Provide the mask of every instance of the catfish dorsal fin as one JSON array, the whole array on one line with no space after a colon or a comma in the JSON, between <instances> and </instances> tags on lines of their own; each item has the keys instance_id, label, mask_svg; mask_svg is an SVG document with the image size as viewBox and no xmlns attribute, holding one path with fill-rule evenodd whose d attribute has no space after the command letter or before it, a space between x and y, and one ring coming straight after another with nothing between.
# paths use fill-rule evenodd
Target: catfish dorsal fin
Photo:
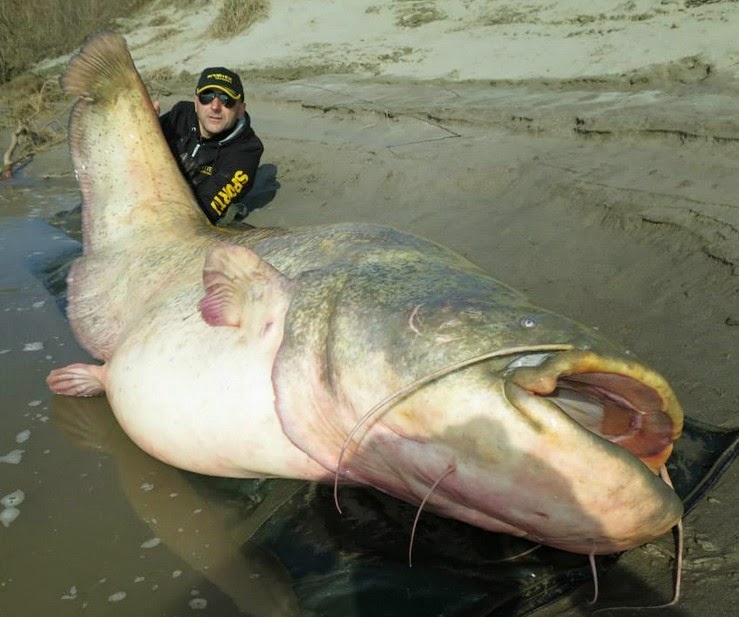
<instances>
[{"instance_id":1,"label":"catfish dorsal fin","mask_svg":"<svg viewBox=\"0 0 739 617\"><path fill-rule=\"evenodd\" d=\"M271 265L262 259L252 250L236 245L229 245L216 248L209 252L206 258L203 273L203 282L206 293L199 303L198 307L204 320L211 326L227 326L244 328L255 336L263 336L271 327L275 321L283 317L291 300L293 283Z\"/></svg>"}]
</instances>

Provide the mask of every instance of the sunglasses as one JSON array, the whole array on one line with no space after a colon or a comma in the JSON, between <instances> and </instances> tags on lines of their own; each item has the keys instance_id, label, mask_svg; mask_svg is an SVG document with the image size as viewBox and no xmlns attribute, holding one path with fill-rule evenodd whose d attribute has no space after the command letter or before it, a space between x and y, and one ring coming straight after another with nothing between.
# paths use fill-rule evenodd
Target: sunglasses
<instances>
[{"instance_id":1,"label":"sunglasses","mask_svg":"<svg viewBox=\"0 0 739 617\"><path fill-rule=\"evenodd\" d=\"M209 91L201 92L198 96L199 102L204 105L210 104L216 97L220 100L221 104L227 108L232 108L236 104L237 100L225 93L211 90Z\"/></svg>"}]
</instances>

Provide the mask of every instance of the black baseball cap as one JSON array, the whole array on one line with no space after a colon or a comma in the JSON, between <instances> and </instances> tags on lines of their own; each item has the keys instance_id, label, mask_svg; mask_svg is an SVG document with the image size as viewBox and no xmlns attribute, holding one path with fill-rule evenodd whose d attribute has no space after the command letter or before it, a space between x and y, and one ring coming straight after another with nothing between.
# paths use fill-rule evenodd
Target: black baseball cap
<instances>
[{"instance_id":1,"label":"black baseball cap","mask_svg":"<svg viewBox=\"0 0 739 617\"><path fill-rule=\"evenodd\" d=\"M238 101L242 101L244 97L243 87L239 76L235 72L223 67L211 67L203 70L196 87L196 95L208 89L215 89L224 92Z\"/></svg>"}]
</instances>

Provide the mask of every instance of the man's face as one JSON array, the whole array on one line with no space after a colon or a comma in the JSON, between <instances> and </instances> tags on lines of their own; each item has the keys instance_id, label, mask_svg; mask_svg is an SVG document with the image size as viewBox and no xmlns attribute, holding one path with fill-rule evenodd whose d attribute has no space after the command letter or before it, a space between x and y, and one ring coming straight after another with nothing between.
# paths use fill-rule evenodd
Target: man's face
<instances>
[{"instance_id":1,"label":"man's face","mask_svg":"<svg viewBox=\"0 0 739 617\"><path fill-rule=\"evenodd\" d=\"M208 138L232 128L235 125L239 118L243 117L245 108L243 101L235 101L235 104L230 108L226 106L219 96L213 97L211 101L206 103L201 103L200 97L209 93L222 94L223 93L215 89L211 90L206 90L199 95L194 96L195 108L199 123L201 137Z\"/></svg>"}]
</instances>

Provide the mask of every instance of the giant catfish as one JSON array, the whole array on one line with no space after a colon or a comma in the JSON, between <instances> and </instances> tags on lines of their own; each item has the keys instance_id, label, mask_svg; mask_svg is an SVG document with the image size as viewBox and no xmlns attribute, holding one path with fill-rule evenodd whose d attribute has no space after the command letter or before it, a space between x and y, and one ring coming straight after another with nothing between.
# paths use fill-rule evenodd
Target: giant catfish
<instances>
[{"instance_id":1,"label":"giant catfish","mask_svg":"<svg viewBox=\"0 0 739 617\"><path fill-rule=\"evenodd\" d=\"M69 144L83 196L83 250L68 277L68 318L79 343L103 364L75 364L52 371L47 382L56 394L83 396L105 393L122 428L144 451L176 467L217 476L249 477L270 476L368 485L435 512L491 531L508 533L573 552L592 554L626 550L663 534L681 519L681 500L658 475L682 430L682 410L671 388L661 376L583 325L536 307L456 253L424 239L383 226L348 224L291 229L230 230L212 227L201 213L165 142L150 101L121 35L105 33L90 38L69 64L62 81L65 91L79 97L70 119Z\"/></svg>"}]
</instances>

